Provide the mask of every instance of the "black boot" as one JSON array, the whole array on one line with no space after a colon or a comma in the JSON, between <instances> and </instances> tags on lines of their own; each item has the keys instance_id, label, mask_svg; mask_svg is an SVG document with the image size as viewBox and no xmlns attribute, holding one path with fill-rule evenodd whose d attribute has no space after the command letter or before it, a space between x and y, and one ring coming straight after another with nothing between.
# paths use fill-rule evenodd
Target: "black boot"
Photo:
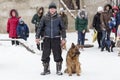
<instances>
[{"instance_id":1,"label":"black boot","mask_svg":"<svg viewBox=\"0 0 120 80\"><path fill-rule=\"evenodd\" d=\"M40 50L40 44L35 44L37 45L37 49Z\"/></svg>"},{"instance_id":2,"label":"black boot","mask_svg":"<svg viewBox=\"0 0 120 80\"><path fill-rule=\"evenodd\" d=\"M62 62L57 62L56 65L57 72L55 73L58 75L63 75L62 71L61 73L62 66Z\"/></svg>"},{"instance_id":3,"label":"black boot","mask_svg":"<svg viewBox=\"0 0 120 80\"><path fill-rule=\"evenodd\" d=\"M101 51L104 51L104 47L103 48L102 46Z\"/></svg>"},{"instance_id":4,"label":"black boot","mask_svg":"<svg viewBox=\"0 0 120 80\"><path fill-rule=\"evenodd\" d=\"M44 69L44 71L40 74L42 75L46 75L50 74L49 65L49 63L43 63Z\"/></svg>"}]
</instances>

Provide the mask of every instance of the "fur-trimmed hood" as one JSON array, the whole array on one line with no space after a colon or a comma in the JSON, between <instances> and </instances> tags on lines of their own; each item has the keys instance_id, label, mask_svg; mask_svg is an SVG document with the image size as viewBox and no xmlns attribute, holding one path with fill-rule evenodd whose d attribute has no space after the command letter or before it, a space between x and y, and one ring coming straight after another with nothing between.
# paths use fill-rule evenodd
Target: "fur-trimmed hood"
<instances>
[{"instance_id":1,"label":"fur-trimmed hood","mask_svg":"<svg viewBox=\"0 0 120 80\"><path fill-rule=\"evenodd\" d=\"M81 11L80 9L77 15L80 19L82 18L81 14L84 14L85 15L85 19L89 18L88 17L88 14L85 9L81 9Z\"/></svg>"}]
</instances>

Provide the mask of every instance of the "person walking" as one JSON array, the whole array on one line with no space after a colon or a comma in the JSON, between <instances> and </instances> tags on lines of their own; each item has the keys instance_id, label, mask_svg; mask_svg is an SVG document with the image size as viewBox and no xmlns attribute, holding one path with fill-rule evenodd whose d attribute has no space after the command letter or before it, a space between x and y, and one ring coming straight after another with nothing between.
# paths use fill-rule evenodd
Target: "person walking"
<instances>
[{"instance_id":1,"label":"person walking","mask_svg":"<svg viewBox=\"0 0 120 80\"><path fill-rule=\"evenodd\" d=\"M97 12L94 17L93 20L92 26L94 27L97 32L97 41L99 46L97 47L100 48L101 48L101 45L102 35L101 22L100 18L102 11L103 13L103 8L100 6L99 5Z\"/></svg>"},{"instance_id":2,"label":"person walking","mask_svg":"<svg viewBox=\"0 0 120 80\"><path fill-rule=\"evenodd\" d=\"M41 31L44 30L44 40L43 44L44 44L43 48L44 46L43 50L42 59L44 70L41 74L41 75L45 75L50 74L49 64L50 60L50 57L51 51L53 52L54 60L56 63L56 74L58 75L62 75L63 73L61 72L62 66L62 60L63 62L62 54L61 45L65 44L66 40L65 41L66 37L66 33L65 26L64 26L61 18L57 12L57 7L55 3L53 1L49 6L49 10L47 14L41 19L40 25L37 31L36 38L36 43L40 43L39 41L41 40L39 39Z\"/></svg>"},{"instance_id":3,"label":"person walking","mask_svg":"<svg viewBox=\"0 0 120 80\"><path fill-rule=\"evenodd\" d=\"M110 28L108 24L111 19L112 15L113 17L112 10L112 6L109 4L108 4L104 6L104 10L101 15L101 21L102 25L101 23L102 35L101 47L101 51L103 51L105 46L105 40L106 38L110 38L111 29Z\"/></svg>"}]
</instances>

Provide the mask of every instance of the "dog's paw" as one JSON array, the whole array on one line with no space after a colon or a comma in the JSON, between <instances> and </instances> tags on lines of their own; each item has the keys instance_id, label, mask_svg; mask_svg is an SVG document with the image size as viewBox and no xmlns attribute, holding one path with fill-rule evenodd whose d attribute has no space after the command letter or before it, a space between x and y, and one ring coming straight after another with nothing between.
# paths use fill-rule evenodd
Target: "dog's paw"
<instances>
[{"instance_id":1,"label":"dog's paw","mask_svg":"<svg viewBox=\"0 0 120 80\"><path fill-rule=\"evenodd\" d=\"M69 76L72 76L72 74L69 74Z\"/></svg>"},{"instance_id":2,"label":"dog's paw","mask_svg":"<svg viewBox=\"0 0 120 80\"><path fill-rule=\"evenodd\" d=\"M80 74L77 74L77 76L80 76Z\"/></svg>"}]
</instances>

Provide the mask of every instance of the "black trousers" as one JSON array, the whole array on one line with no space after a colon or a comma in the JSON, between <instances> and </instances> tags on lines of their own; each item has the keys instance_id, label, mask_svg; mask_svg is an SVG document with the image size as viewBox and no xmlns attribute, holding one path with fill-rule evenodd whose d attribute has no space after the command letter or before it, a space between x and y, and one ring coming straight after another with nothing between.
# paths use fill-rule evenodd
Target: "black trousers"
<instances>
[{"instance_id":1,"label":"black trousers","mask_svg":"<svg viewBox=\"0 0 120 80\"><path fill-rule=\"evenodd\" d=\"M98 32L97 37L97 39L99 47L101 47L101 43L102 37L102 32Z\"/></svg>"},{"instance_id":2,"label":"black trousers","mask_svg":"<svg viewBox=\"0 0 120 80\"><path fill-rule=\"evenodd\" d=\"M61 42L61 39L59 38L45 38L43 44L43 48L42 61L45 63L49 63L50 61L50 55L52 50L53 54L54 60L56 62L62 62L63 61L62 56L61 44L60 46Z\"/></svg>"}]
</instances>

